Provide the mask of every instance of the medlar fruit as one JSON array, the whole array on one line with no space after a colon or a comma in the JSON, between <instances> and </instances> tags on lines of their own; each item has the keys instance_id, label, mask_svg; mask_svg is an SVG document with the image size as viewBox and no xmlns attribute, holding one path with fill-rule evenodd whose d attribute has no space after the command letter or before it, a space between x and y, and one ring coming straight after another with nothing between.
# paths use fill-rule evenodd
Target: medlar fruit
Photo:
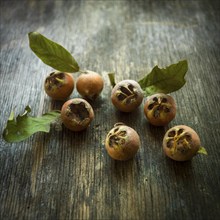
<instances>
[{"instance_id":1,"label":"medlar fruit","mask_svg":"<svg viewBox=\"0 0 220 220\"><path fill-rule=\"evenodd\" d=\"M175 118L176 112L176 104L173 98L169 95L168 95L161 93L157 93L159 94L155 94L148 97L146 102L144 106L144 112L146 117L151 124L157 126L162 126L166 125Z\"/></svg>"},{"instance_id":2,"label":"medlar fruit","mask_svg":"<svg viewBox=\"0 0 220 220\"><path fill-rule=\"evenodd\" d=\"M140 145L140 140L139 136L135 130L130 127L127 126L122 123L117 123L109 132L106 137L105 142L105 146L108 153L113 159L123 161L128 160L134 157L138 150Z\"/></svg>"},{"instance_id":3,"label":"medlar fruit","mask_svg":"<svg viewBox=\"0 0 220 220\"><path fill-rule=\"evenodd\" d=\"M76 85L77 90L82 97L88 99L93 100L97 98L103 89L104 83L103 79L98 73L90 71L86 71L80 75L77 80Z\"/></svg>"},{"instance_id":4,"label":"medlar fruit","mask_svg":"<svg viewBox=\"0 0 220 220\"><path fill-rule=\"evenodd\" d=\"M143 92L140 86L136 81L132 80L123 80L116 84L114 88L112 89L111 98L113 105L118 109L123 112L131 112L137 108L142 102L143 98L144 97Z\"/></svg>"},{"instance_id":5,"label":"medlar fruit","mask_svg":"<svg viewBox=\"0 0 220 220\"><path fill-rule=\"evenodd\" d=\"M200 143L200 139L197 133L191 128L187 126L183 125L179 125L174 127L173 127L167 131L163 139L163 149L166 155L172 159L178 161L184 161L189 160L194 156L195 156L201 147Z\"/></svg>"},{"instance_id":6,"label":"medlar fruit","mask_svg":"<svg viewBox=\"0 0 220 220\"><path fill-rule=\"evenodd\" d=\"M61 118L64 125L69 129L73 131L81 131L87 128L89 124L90 124L94 117L94 113L93 109L89 103L85 100L80 98L76 98L66 101L62 107L61 112Z\"/></svg>"},{"instance_id":7,"label":"medlar fruit","mask_svg":"<svg viewBox=\"0 0 220 220\"><path fill-rule=\"evenodd\" d=\"M64 100L70 96L74 88L74 80L71 74L70 73L55 71L57 72L53 72L45 79L44 86L45 91L49 97L50 96L52 99L59 100Z\"/></svg>"}]
</instances>

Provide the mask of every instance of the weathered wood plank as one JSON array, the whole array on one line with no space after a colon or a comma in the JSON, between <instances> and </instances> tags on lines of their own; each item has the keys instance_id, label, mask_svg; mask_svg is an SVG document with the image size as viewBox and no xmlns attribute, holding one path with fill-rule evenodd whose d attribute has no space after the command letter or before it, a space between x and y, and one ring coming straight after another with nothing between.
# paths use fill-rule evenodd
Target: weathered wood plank
<instances>
[{"instance_id":1,"label":"weathered wood plank","mask_svg":"<svg viewBox=\"0 0 220 220\"><path fill-rule=\"evenodd\" d=\"M79 133L73 133L65 128L61 130L53 128L49 134L38 133L22 143L9 144L0 139L0 219L200 219L217 219L220 214L219 164L220 148L220 115L219 62L220 54L219 5L218 1L115 1L1 1L0 9L1 19L1 51L0 96L1 114L0 127L2 132L11 110L20 113L28 103L32 107L33 115L39 115L52 109L60 109L63 103L51 101L43 90L43 80L52 69L40 61L29 49L27 35L29 31L38 31L69 49L83 70L88 69L101 73L105 81L105 87L100 98L93 105L95 112L95 119L86 131ZM107 75L108 71L115 71L117 81L129 78L138 80L151 70L155 64L164 67L181 59L187 59L189 64L186 86L173 94L178 106L177 117L166 128L157 128L149 125L143 114L143 105L133 113L127 114L117 112L109 100L111 89ZM168 127L179 124L187 124L196 130L208 152L209 156L198 156L191 161L182 163L172 161L164 156L161 145L163 136ZM126 162L113 161L106 153L103 142L108 131L118 121L124 122L137 130L141 138L141 148L134 159ZM71 97L79 97L75 89ZM79 74L74 74L75 80Z\"/></svg>"}]
</instances>

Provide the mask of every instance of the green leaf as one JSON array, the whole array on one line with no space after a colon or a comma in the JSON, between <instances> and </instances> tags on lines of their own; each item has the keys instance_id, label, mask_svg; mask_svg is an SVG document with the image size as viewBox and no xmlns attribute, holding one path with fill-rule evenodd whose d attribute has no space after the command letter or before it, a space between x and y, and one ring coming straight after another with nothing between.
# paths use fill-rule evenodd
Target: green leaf
<instances>
[{"instance_id":1,"label":"green leaf","mask_svg":"<svg viewBox=\"0 0 220 220\"><path fill-rule=\"evenodd\" d=\"M31 136L33 134L40 131L45 132L49 132L50 130L50 124L55 121L60 117L60 111L52 111L45 114L40 117L31 117L27 115L31 112L31 109L28 105L25 109L24 113L22 115L18 115L15 119L13 111L12 113L11 113L7 122L7 125L3 132L3 137L5 141L10 142L19 142L24 140Z\"/></svg>"},{"instance_id":2,"label":"green leaf","mask_svg":"<svg viewBox=\"0 0 220 220\"><path fill-rule=\"evenodd\" d=\"M79 71L79 67L77 63L71 54L63 47L55 42L52 41L37 32L31 32L28 34L29 38L29 45L33 52L46 64L57 70L70 73L77 72Z\"/></svg>"},{"instance_id":3,"label":"green leaf","mask_svg":"<svg viewBox=\"0 0 220 220\"><path fill-rule=\"evenodd\" d=\"M173 92L180 89L185 83L186 82L184 78L185 75L188 69L188 65L186 60L184 60L169 66L164 69L163 68L161 69L157 66L155 66L149 74L145 77L140 80L139 83L141 87L145 93L146 96L151 95L157 93L165 93L165 94Z\"/></svg>"},{"instance_id":4,"label":"green leaf","mask_svg":"<svg viewBox=\"0 0 220 220\"><path fill-rule=\"evenodd\" d=\"M112 87L114 87L116 85L115 78L115 73L113 72L109 73L108 72L108 76Z\"/></svg>"}]
</instances>

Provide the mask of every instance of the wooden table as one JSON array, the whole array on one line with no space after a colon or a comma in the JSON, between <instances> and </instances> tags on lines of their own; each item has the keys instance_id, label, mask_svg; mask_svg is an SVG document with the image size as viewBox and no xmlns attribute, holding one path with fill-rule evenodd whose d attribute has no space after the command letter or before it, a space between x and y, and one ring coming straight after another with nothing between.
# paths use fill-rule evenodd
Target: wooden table
<instances>
[{"instance_id":1,"label":"wooden table","mask_svg":"<svg viewBox=\"0 0 220 220\"><path fill-rule=\"evenodd\" d=\"M115 219L179 219L217 219L220 215L220 93L219 85L220 79L220 50L219 1L111 1L39 1L35 0L25 1L1 1L1 58L0 97L1 115L0 120L1 134L12 109L17 114L22 113L26 105L31 105L33 115L37 116L54 109L60 109L63 102L52 101L43 90L44 79L53 70L37 58L30 49L27 34L31 31L36 31L61 44L70 51L82 69L88 69L101 73L105 81L105 87L99 99L92 104L95 111L95 119L86 131L77 134L64 128L60 130L52 129L50 133L38 133L23 142L10 144L0 138L0 219ZM128 78L137 80L147 74L157 64L162 68L183 59L187 59L189 68L186 78L187 82L181 90L171 93L178 105L177 117L167 127L156 127L149 125L143 113L144 101L137 111L129 114L121 113L115 109L110 100L111 89L107 73L115 70L117 81ZM165 156L162 150L162 140L166 129L179 124L185 124L196 130L200 137L203 145L208 150L208 156L200 155L187 162L175 162ZM136 129L141 138L141 147L134 159L126 162L118 162L111 159L106 152L104 145L105 135L118 120ZM71 98L79 96L75 90ZM73 75L76 80L79 73Z\"/></svg>"}]
</instances>

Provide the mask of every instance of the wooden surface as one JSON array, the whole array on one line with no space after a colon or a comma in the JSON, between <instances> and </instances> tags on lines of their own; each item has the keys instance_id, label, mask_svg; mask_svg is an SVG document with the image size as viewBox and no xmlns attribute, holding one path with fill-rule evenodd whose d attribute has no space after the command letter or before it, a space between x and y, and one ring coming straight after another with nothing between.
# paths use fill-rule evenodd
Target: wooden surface
<instances>
[{"instance_id":1,"label":"wooden surface","mask_svg":"<svg viewBox=\"0 0 220 220\"><path fill-rule=\"evenodd\" d=\"M41 62L29 48L27 34L31 31L37 31L61 44L71 52L82 69L89 69L102 74L105 80L105 87L100 98L93 105L95 112L95 119L87 130L81 133L74 133L64 128L60 130L53 127L49 134L38 133L27 140L16 144L8 144L0 138L0 219L150 219L188 219L217 219L220 215L220 93L219 85L220 79L220 30L219 21L220 7L218 1L110 1L39 1L35 0L25 1L1 1L0 10L1 21L0 40L1 45L0 100L1 111L0 126L2 132L10 113L14 109L17 114L22 112L27 104L32 107L32 114L36 116L53 109L60 109L63 103L51 101L43 90L43 80L52 69ZM182 89L172 94L178 105L177 117L166 127L159 128L149 125L143 114L143 105L135 112L128 114L117 112L109 100L111 89L106 73L115 70L117 81L128 78L138 80L151 70L157 63L161 68L183 59L188 59L189 69L186 77L187 83ZM180 124L189 125L199 133L203 146L208 150L208 156L198 155L192 161L179 163L166 158L162 151L162 138L168 128ZM103 142L107 133L118 120L136 129L141 139L141 148L134 159L126 162L113 161L106 153ZM79 96L75 90L71 98ZM74 74L75 80L79 74Z\"/></svg>"}]
</instances>

